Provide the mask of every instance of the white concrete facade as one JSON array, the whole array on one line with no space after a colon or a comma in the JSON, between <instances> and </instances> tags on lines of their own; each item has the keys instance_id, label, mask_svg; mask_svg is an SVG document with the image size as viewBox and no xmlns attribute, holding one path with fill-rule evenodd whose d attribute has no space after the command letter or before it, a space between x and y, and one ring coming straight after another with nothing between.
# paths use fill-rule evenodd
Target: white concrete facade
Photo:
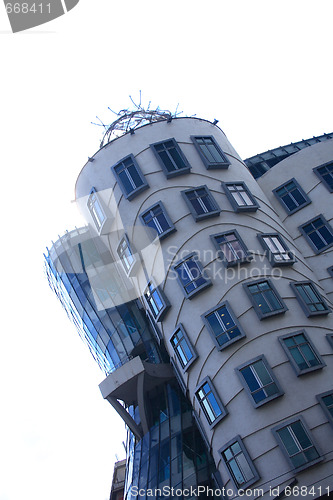
<instances>
[{"instance_id":1,"label":"white concrete facade","mask_svg":"<svg viewBox=\"0 0 333 500\"><path fill-rule=\"evenodd\" d=\"M298 226L321 213L331 223L333 216L330 194L311 169L333 159L332 141L310 147L290 157L274 167L256 182L219 127L207 121L195 118L179 118L146 125L111 142L98 151L80 172L76 185L76 198L88 224L95 226L86 202L94 186L102 202L109 221L108 231L100 236L117 262L117 246L126 232L130 246L136 249L138 264L128 279L128 289L141 298L143 306L149 308L143 297L149 280L160 286L170 305L162 321L158 322L167 350L177 367L186 386L189 399L200 420L226 488L236 489L219 451L224 445L239 435L260 478L249 485L249 490L260 489L265 497L272 496L270 488L280 487L279 493L296 477L300 488L315 485L314 495L309 492L303 498L317 498L333 487L333 429L317 399L317 395L333 390L333 349L325 337L333 332L332 314L306 317L289 283L313 282L332 308L333 285L326 269L332 265L332 248L316 256L299 232ZM303 470L294 470L279 446L272 428L302 416L323 460ZM281 395L259 407L254 406L235 369L263 354L281 388ZM201 316L226 300L245 335L222 350L218 350ZM322 360L322 367L298 377L278 338L304 329ZM211 284L190 299L186 298L173 270L175 264L192 252L196 253ZM243 286L251 282L269 279L287 308L279 314L260 319ZM218 259L210 236L236 230L252 256L251 261L228 268ZM124 194L110 168L129 155L134 156L149 186L129 201ZM191 167L191 172L167 178L149 145L174 138ZM271 190L293 177L297 179L313 202L288 218ZM181 191L206 185L222 211L219 216L196 221L181 195ZM153 240L140 220L140 214L160 200L163 204L176 230L161 241L157 238ZM296 258L294 265L271 267L258 238L258 234L279 233ZM206 169L190 136L213 136L231 164L227 169ZM227 414L214 425L209 423L196 396L196 389L206 377L210 378ZM256 211L236 212L220 183L244 182L259 206ZM183 325L188 337L198 356L187 370L182 369L169 340L178 324ZM253 498L259 495L253 491Z\"/></svg>"}]
</instances>

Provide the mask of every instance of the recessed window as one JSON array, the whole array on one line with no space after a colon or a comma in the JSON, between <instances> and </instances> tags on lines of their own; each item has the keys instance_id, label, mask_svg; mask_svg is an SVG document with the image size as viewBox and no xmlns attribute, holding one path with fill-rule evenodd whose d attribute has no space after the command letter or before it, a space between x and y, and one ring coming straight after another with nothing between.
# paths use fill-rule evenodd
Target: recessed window
<instances>
[{"instance_id":1,"label":"recessed window","mask_svg":"<svg viewBox=\"0 0 333 500\"><path fill-rule=\"evenodd\" d=\"M258 407L282 395L283 394L275 377L265 357L262 355L240 366L236 370L238 371L241 380L255 407Z\"/></svg>"},{"instance_id":2,"label":"recessed window","mask_svg":"<svg viewBox=\"0 0 333 500\"><path fill-rule=\"evenodd\" d=\"M124 269L127 275L130 276L134 274L138 261L136 257L135 253L131 247L127 236L125 234L120 241L117 250L118 255L122 263Z\"/></svg>"},{"instance_id":3,"label":"recessed window","mask_svg":"<svg viewBox=\"0 0 333 500\"><path fill-rule=\"evenodd\" d=\"M322 459L319 452L303 419L294 419L287 422L272 429L279 445L292 467L298 471L316 463Z\"/></svg>"},{"instance_id":4,"label":"recessed window","mask_svg":"<svg viewBox=\"0 0 333 500\"><path fill-rule=\"evenodd\" d=\"M158 235L157 236L162 239L176 231L176 229L168 215L166 209L161 201L150 207L140 214L140 218L143 224L151 229L154 236Z\"/></svg>"},{"instance_id":5,"label":"recessed window","mask_svg":"<svg viewBox=\"0 0 333 500\"><path fill-rule=\"evenodd\" d=\"M298 376L322 368L326 365L310 340L304 330L291 334L279 337L280 342Z\"/></svg>"},{"instance_id":6,"label":"recessed window","mask_svg":"<svg viewBox=\"0 0 333 500\"><path fill-rule=\"evenodd\" d=\"M185 372L196 358L197 360L197 355L189 339L183 326L180 324L173 333L170 339L170 342L178 360L180 365Z\"/></svg>"},{"instance_id":7,"label":"recessed window","mask_svg":"<svg viewBox=\"0 0 333 500\"><path fill-rule=\"evenodd\" d=\"M333 266L330 266L327 270L330 276L333 277Z\"/></svg>"},{"instance_id":8,"label":"recessed window","mask_svg":"<svg viewBox=\"0 0 333 500\"><path fill-rule=\"evenodd\" d=\"M144 297L152 315L156 321L162 321L166 313L170 309L170 304L166 297L164 293L159 287L155 287L152 281L150 281L147 286L144 292Z\"/></svg>"},{"instance_id":9,"label":"recessed window","mask_svg":"<svg viewBox=\"0 0 333 500\"><path fill-rule=\"evenodd\" d=\"M217 424L227 413L214 387L212 382L209 377L206 377L200 384L195 391L196 397L209 423L211 428Z\"/></svg>"},{"instance_id":10,"label":"recessed window","mask_svg":"<svg viewBox=\"0 0 333 500\"><path fill-rule=\"evenodd\" d=\"M252 259L252 256L248 250L245 244L236 230L228 231L228 232L211 235L211 238L214 244L218 251L220 258L227 268L241 263L248 262Z\"/></svg>"},{"instance_id":11,"label":"recessed window","mask_svg":"<svg viewBox=\"0 0 333 500\"><path fill-rule=\"evenodd\" d=\"M242 441L240 436L236 436L235 438L224 445L219 451L222 457L223 461L234 484L237 489L241 488L244 489L248 487L258 480L259 476L251 459Z\"/></svg>"},{"instance_id":12,"label":"recessed window","mask_svg":"<svg viewBox=\"0 0 333 500\"><path fill-rule=\"evenodd\" d=\"M197 293L205 289L212 284L210 280L204 275L204 271L201 264L198 259L196 254L192 253L182 260L175 265L173 269L175 270L178 280L184 293L185 297L190 299L194 297Z\"/></svg>"},{"instance_id":13,"label":"recessed window","mask_svg":"<svg viewBox=\"0 0 333 500\"><path fill-rule=\"evenodd\" d=\"M273 285L269 280L259 280L249 283L243 284L244 288L251 300L254 308L260 320L264 319L271 316L283 313L288 309L282 300L282 299Z\"/></svg>"},{"instance_id":14,"label":"recessed window","mask_svg":"<svg viewBox=\"0 0 333 500\"><path fill-rule=\"evenodd\" d=\"M262 246L266 252L267 257L273 267L278 266L292 265L295 261L295 257L291 251L289 250L282 237L277 233L271 233L269 234L257 234L258 238Z\"/></svg>"},{"instance_id":15,"label":"recessed window","mask_svg":"<svg viewBox=\"0 0 333 500\"><path fill-rule=\"evenodd\" d=\"M191 167L181 150L175 139L171 138L171 139L153 144L150 145L162 168L167 178L171 178L172 177L190 172Z\"/></svg>"},{"instance_id":16,"label":"recessed window","mask_svg":"<svg viewBox=\"0 0 333 500\"><path fill-rule=\"evenodd\" d=\"M221 210L207 186L203 185L193 189L189 189L181 192L181 193L191 212L195 220L198 221L211 217L217 216L220 214Z\"/></svg>"},{"instance_id":17,"label":"recessed window","mask_svg":"<svg viewBox=\"0 0 333 500\"><path fill-rule=\"evenodd\" d=\"M229 201L236 212L241 212L245 211L250 212L256 211L259 207L259 205L253 196L244 182L227 182L229 183L222 182L222 187L223 187Z\"/></svg>"},{"instance_id":18,"label":"recessed window","mask_svg":"<svg viewBox=\"0 0 333 500\"><path fill-rule=\"evenodd\" d=\"M327 333L326 338L333 350L333 334L328 334Z\"/></svg>"},{"instance_id":19,"label":"recessed window","mask_svg":"<svg viewBox=\"0 0 333 500\"><path fill-rule=\"evenodd\" d=\"M87 205L90 213L98 232L101 234L105 234L110 228L111 220L107 217L105 208L102 201L98 195L97 190L93 187L88 198Z\"/></svg>"},{"instance_id":20,"label":"recessed window","mask_svg":"<svg viewBox=\"0 0 333 500\"><path fill-rule=\"evenodd\" d=\"M311 220L299 227L300 231L305 237L315 253L319 253L325 250L333 245L333 230L329 223L326 220L323 215L319 215L319 216Z\"/></svg>"},{"instance_id":21,"label":"recessed window","mask_svg":"<svg viewBox=\"0 0 333 500\"><path fill-rule=\"evenodd\" d=\"M316 396L321 406L331 425L333 425L333 390L331 390L324 393L320 394Z\"/></svg>"},{"instance_id":22,"label":"recessed window","mask_svg":"<svg viewBox=\"0 0 333 500\"><path fill-rule=\"evenodd\" d=\"M311 282L297 282L295 283L290 283L290 285L294 291L299 302L301 306L307 317L319 315L325 315L331 312L331 310L324 299L317 290L316 286Z\"/></svg>"},{"instance_id":23,"label":"recessed window","mask_svg":"<svg viewBox=\"0 0 333 500\"><path fill-rule=\"evenodd\" d=\"M219 305L203 314L201 317L209 332L212 337L217 349L221 350L244 337L245 335L231 309L227 301Z\"/></svg>"},{"instance_id":24,"label":"recessed window","mask_svg":"<svg viewBox=\"0 0 333 500\"><path fill-rule=\"evenodd\" d=\"M129 155L111 168L126 199L131 200L137 195L149 187L147 182L140 169L133 155Z\"/></svg>"},{"instance_id":25,"label":"recessed window","mask_svg":"<svg viewBox=\"0 0 333 500\"><path fill-rule=\"evenodd\" d=\"M277 188L273 190L273 192L289 215L290 215L312 202L295 179L290 180Z\"/></svg>"},{"instance_id":26,"label":"recessed window","mask_svg":"<svg viewBox=\"0 0 333 500\"><path fill-rule=\"evenodd\" d=\"M313 170L323 183L327 189L331 192L333 192L333 162L331 162L326 164L319 167L314 168Z\"/></svg>"},{"instance_id":27,"label":"recessed window","mask_svg":"<svg viewBox=\"0 0 333 500\"><path fill-rule=\"evenodd\" d=\"M207 169L221 168L225 169L229 167L230 163L226 156L221 149L215 140L212 136L190 136L204 164Z\"/></svg>"}]
</instances>

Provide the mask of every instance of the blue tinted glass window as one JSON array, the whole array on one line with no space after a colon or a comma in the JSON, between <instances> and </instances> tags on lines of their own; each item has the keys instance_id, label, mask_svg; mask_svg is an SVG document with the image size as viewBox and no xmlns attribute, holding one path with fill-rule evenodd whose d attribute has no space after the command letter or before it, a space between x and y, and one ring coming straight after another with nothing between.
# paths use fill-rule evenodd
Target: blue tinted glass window
<instances>
[{"instance_id":1,"label":"blue tinted glass window","mask_svg":"<svg viewBox=\"0 0 333 500\"><path fill-rule=\"evenodd\" d=\"M333 243L333 232L331 227L322 217L318 217L318 218L302 226L302 228L305 234L310 240L316 249L320 251L324 249Z\"/></svg>"}]
</instances>

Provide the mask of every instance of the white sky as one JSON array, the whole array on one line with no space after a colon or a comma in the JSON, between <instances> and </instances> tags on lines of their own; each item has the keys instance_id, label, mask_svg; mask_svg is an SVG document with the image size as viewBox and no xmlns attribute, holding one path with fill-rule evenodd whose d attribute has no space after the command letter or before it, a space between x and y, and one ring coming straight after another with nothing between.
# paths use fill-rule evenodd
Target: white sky
<instances>
[{"instance_id":1,"label":"white sky","mask_svg":"<svg viewBox=\"0 0 333 500\"><path fill-rule=\"evenodd\" d=\"M114 118L107 106L117 111L130 105L129 94L137 101L141 89L144 103L175 111L178 102L183 113L212 120L216 118L237 151L245 158L277 146L333 131L332 69L331 40L333 5L331 0L211 0L204 2L195 0L141 1L80 0L79 4L65 16L27 32L11 34L4 7L0 5L1 83L0 101L2 202L2 321L0 363L1 398L0 455L0 500L93 500L108 500L115 456L125 457L121 443L125 436L123 424L100 394L98 384L104 378L49 288L42 269L43 249L66 230L81 224L73 204L75 180L87 158L98 149L102 130L90 124L98 114L106 123Z\"/></svg>"}]
</instances>

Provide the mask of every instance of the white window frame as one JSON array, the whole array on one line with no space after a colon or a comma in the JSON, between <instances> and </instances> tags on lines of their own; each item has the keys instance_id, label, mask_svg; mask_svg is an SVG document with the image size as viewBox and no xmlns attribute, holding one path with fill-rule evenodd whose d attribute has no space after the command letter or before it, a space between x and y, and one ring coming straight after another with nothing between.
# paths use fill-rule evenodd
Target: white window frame
<instances>
[{"instance_id":1,"label":"white window frame","mask_svg":"<svg viewBox=\"0 0 333 500\"><path fill-rule=\"evenodd\" d=\"M180 365L183 371L185 373L192 364L198 357L198 356L182 324L179 324L173 332L169 340L173 350ZM191 358L188 357L183 347L184 342L186 345L188 350L191 354ZM177 341L175 342L177 335L178 335Z\"/></svg>"},{"instance_id":2,"label":"white window frame","mask_svg":"<svg viewBox=\"0 0 333 500\"><path fill-rule=\"evenodd\" d=\"M150 280L147 285L144 291L144 298L147 305L151 314L155 320L155 321L159 322L163 320L166 314L170 308L170 304L166 296L159 286L155 286L154 281ZM159 307L155 298L155 295L158 295L159 300L161 304L161 307Z\"/></svg>"},{"instance_id":3,"label":"white window frame","mask_svg":"<svg viewBox=\"0 0 333 500\"><path fill-rule=\"evenodd\" d=\"M196 388L195 391L196 398L204 414L211 429L225 417L228 413L227 409L224 406L215 388L213 383L209 377L205 377ZM217 414L216 413L210 402L210 396L211 394L221 413ZM198 394L204 391L203 389L207 385L210 390L203 395Z\"/></svg>"},{"instance_id":4,"label":"white window frame","mask_svg":"<svg viewBox=\"0 0 333 500\"><path fill-rule=\"evenodd\" d=\"M222 182L221 184L228 199L232 207L235 212L252 212L257 211L260 205L259 204L254 197L247 186L244 181L235 181L233 182Z\"/></svg>"},{"instance_id":5,"label":"white window frame","mask_svg":"<svg viewBox=\"0 0 333 500\"><path fill-rule=\"evenodd\" d=\"M265 251L265 254L272 266L272 267L281 266L293 265L296 260L294 254L291 252L281 236L277 233L264 233L260 234L256 234L262 246Z\"/></svg>"},{"instance_id":6,"label":"white window frame","mask_svg":"<svg viewBox=\"0 0 333 500\"><path fill-rule=\"evenodd\" d=\"M125 272L127 276L133 276L137 269L139 263L139 259L137 254L132 247L129 240L127 235L125 233L120 240L117 246L117 253Z\"/></svg>"}]
</instances>

